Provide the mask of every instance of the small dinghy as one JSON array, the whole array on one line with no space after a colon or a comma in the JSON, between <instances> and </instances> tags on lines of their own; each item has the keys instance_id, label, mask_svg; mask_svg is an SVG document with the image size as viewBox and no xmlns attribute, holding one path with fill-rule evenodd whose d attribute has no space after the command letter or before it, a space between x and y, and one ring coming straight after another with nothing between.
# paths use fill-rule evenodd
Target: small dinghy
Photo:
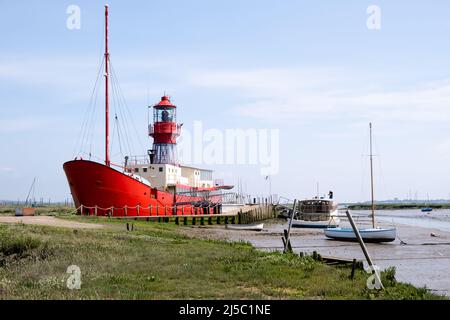
<instances>
[{"instance_id":1,"label":"small dinghy","mask_svg":"<svg viewBox=\"0 0 450 320\"><path fill-rule=\"evenodd\" d=\"M225 227L230 230L238 230L257 231L262 231L264 226L263 222L259 224L227 224Z\"/></svg>"},{"instance_id":2,"label":"small dinghy","mask_svg":"<svg viewBox=\"0 0 450 320\"><path fill-rule=\"evenodd\" d=\"M396 228L367 228L365 229L359 229L359 232L364 242L393 242L396 238ZM328 228L324 231L326 237L337 240L348 241L357 241L357 238L352 228Z\"/></svg>"},{"instance_id":3,"label":"small dinghy","mask_svg":"<svg viewBox=\"0 0 450 320\"><path fill-rule=\"evenodd\" d=\"M421 211L424 212L429 212L433 211L433 208L429 207L425 207L427 208L421 208Z\"/></svg>"}]
</instances>

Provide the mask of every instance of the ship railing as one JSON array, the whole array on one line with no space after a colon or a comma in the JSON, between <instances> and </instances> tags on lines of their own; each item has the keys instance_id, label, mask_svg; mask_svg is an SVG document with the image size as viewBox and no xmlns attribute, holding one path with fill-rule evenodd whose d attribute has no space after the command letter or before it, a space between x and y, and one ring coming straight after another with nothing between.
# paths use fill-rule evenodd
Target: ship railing
<instances>
[{"instance_id":1,"label":"ship railing","mask_svg":"<svg viewBox=\"0 0 450 320\"><path fill-rule=\"evenodd\" d=\"M171 206L167 205L164 206L158 205L140 206L142 205L132 206L115 207L113 206L109 207L91 206L80 205L74 212L82 215L93 216L124 217L155 217L198 216L202 216L214 214L220 214L221 212L222 203L213 203L215 204L201 205L191 205L193 204Z\"/></svg>"},{"instance_id":2,"label":"ship railing","mask_svg":"<svg viewBox=\"0 0 450 320\"><path fill-rule=\"evenodd\" d=\"M149 164L150 162L149 156L147 155L139 155L137 156L130 156L128 159L128 161L127 166L132 165L138 165Z\"/></svg>"}]
</instances>

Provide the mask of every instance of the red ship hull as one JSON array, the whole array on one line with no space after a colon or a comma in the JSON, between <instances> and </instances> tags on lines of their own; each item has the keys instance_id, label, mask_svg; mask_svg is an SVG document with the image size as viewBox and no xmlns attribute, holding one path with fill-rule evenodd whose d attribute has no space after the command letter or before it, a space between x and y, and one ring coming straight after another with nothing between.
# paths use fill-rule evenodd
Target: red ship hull
<instances>
[{"instance_id":1,"label":"red ship hull","mask_svg":"<svg viewBox=\"0 0 450 320\"><path fill-rule=\"evenodd\" d=\"M73 199L77 208L81 208L82 214L106 216L165 216L180 215L205 214L219 213L218 203L209 208L203 208L190 204L175 206L175 203L190 203L202 201L202 198L196 197L177 195L153 188L139 181L134 178L105 165L95 162L84 160L75 160L64 163L63 167L69 184Z\"/></svg>"}]
</instances>

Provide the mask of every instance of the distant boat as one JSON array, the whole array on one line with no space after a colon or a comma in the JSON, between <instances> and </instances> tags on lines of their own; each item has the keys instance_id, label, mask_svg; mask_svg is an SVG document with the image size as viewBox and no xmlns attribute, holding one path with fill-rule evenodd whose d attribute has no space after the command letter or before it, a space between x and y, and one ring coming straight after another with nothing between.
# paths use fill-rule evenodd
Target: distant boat
<instances>
[{"instance_id":1,"label":"distant boat","mask_svg":"<svg viewBox=\"0 0 450 320\"><path fill-rule=\"evenodd\" d=\"M429 207L428 207L421 208L421 211L424 212L429 212L433 211L433 208ZM429 194L427 193L428 203L429 205L430 201Z\"/></svg>"},{"instance_id":2,"label":"distant boat","mask_svg":"<svg viewBox=\"0 0 450 320\"><path fill-rule=\"evenodd\" d=\"M339 226L340 220L338 216L338 204L331 199L324 199L317 197L313 199L304 200L300 201L298 206L299 210L294 217L292 223L292 227L303 228L334 228Z\"/></svg>"},{"instance_id":3,"label":"distant boat","mask_svg":"<svg viewBox=\"0 0 450 320\"><path fill-rule=\"evenodd\" d=\"M24 207L19 207L15 209L15 216L34 216L36 212L34 201L34 195L36 182L36 178L35 176L32 183L30 188L25 202ZM30 199L33 198L33 200Z\"/></svg>"},{"instance_id":4,"label":"distant boat","mask_svg":"<svg viewBox=\"0 0 450 320\"><path fill-rule=\"evenodd\" d=\"M257 231L261 231L263 230L264 224L262 223L258 223L260 224L230 224L226 225L226 229L233 230L238 230Z\"/></svg>"},{"instance_id":5,"label":"distant boat","mask_svg":"<svg viewBox=\"0 0 450 320\"><path fill-rule=\"evenodd\" d=\"M370 165L371 185L372 223L372 228L359 229L359 232L363 241L372 242L390 242L396 240L396 228L381 228L376 226L375 219L374 185L373 180L373 163L372 140L372 125L370 122L369 126L370 134ZM328 228L324 230L324 232L326 237L337 240L350 241L358 241L358 240L354 231L352 228Z\"/></svg>"}]
</instances>

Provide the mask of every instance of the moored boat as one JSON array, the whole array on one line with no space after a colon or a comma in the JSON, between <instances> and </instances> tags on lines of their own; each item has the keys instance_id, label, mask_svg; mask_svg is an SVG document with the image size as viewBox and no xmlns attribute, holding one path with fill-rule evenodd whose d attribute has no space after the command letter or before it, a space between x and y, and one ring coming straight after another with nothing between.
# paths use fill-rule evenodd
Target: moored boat
<instances>
[{"instance_id":1,"label":"moored boat","mask_svg":"<svg viewBox=\"0 0 450 320\"><path fill-rule=\"evenodd\" d=\"M299 201L298 208L298 212L297 209L292 222L292 227L303 228L325 228L329 227L331 228L338 227L340 223L340 220L338 216L338 204L330 198L331 199L326 199L318 197L314 197L316 198Z\"/></svg>"},{"instance_id":2,"label":"moored boat","mask_svg":"<svg viewBox=\"0 0 450 320\"><path fill-rule=\"evenodd\" d=\"M306 220L294 219L293 218L292 227L301 228L317 228L321 229L328 228L336 228L339 226L340 222L340 218L336 217L331 217L327 220L310 221Z\"/></svg>"},{"instance_id":3,"label":"moored boat","mask_svg":"<svg viewBox=\"0 0 450 320\"><path fill-rule=\"evenodd\" d=\"M153 114L153 123L148 126L148 136L153 137L153 148L144 156L134 156L124 155L122 164L114 164L110 159L109 107L109 81L115 79L110 77L110 57L108 49L108 5L105 5L105 50L103 62L104 66L105 92L105 158L104 163L95 162L77 157L73 160L66 162L63 166L75 205L81 214L113 216L137 216L207 214L216 214L221 212L221 198L224 190L233 188L212 179L212 171L179 164L177 156L177 139L180 135L182 124L177 123L176 115L177 107L170 100L168 96L164 95L159 102L150 107ZM113 83L112 92L117 94L118 85ZM119 135L121 130L118 125L116 130ZM116 102L124 98L114 97ZM90 136L84 132L83 137ZM84 130L90 127L83 125ZM89 151L89 160L91 155Z\"/></svg>"},{"instance_id":4,"label":"moored boat","mask_svg":"<svg viewBox=\"0 0 450 320\"><path fill-rule=\"evenodd\" d=\"M368 228L358 229L358 233L359 232L363 241L370 242L393 242L396 238L396 227L388 228L376 227L375 216L374 186L373 171L373 163L372 140L372 123L369 124L370 138L370 166L371 188L371 212L372 228ZM353 228L328 228L324 230L324 232L326 237L337 240L348 241L358 241L357 237Z\"/></svg>"},{"instance_id":5,"label":"moored boat","mask_svg":"<svg viewBox=\"0 0 450 320\"><path fill-rule=\"evenodd\" d=\"M234 230L238 230L257 231L262 231L264 227L264 224L262 223L258 223L260 224L230 224L226 225L226 229Z\"/></svg>"},{"instance_id":6,"label":"moored boat","mask_svg":"<svg viewBox=\"0 0 450 320\"><path fill-rule=\"evenodd\" d=\"M358 229L362 239L366 242L393 242L396 238L396 228L366 228L364 229ZM324 230L326 237L337 240L348 241L357 241L357 238L353 229L351 228L328 228Z\"/></svg>"}]
</instances>

